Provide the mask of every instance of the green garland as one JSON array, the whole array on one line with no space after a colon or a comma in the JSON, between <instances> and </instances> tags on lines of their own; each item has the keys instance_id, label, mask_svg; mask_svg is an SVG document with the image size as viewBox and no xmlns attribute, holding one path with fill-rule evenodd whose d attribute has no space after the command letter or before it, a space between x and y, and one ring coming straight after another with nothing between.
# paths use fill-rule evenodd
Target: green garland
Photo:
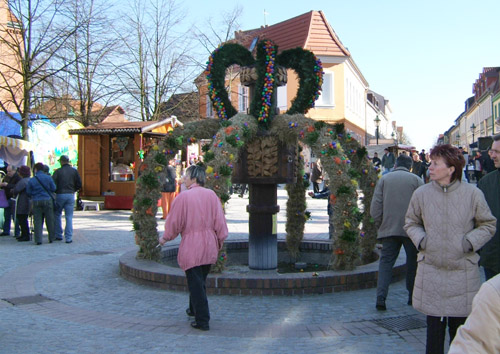
<instances>
[{"instance_id":1,"label":"green garland","mask_svg":"<svg viewBox=\"0 0 500 354\"><path fill-rule=\"evenodd\" d=\"M221 119L228 119L237 114L237 110L232 105L229 99L225 86L226 73L225 72L228 67L234 64L245 66L253 65L255 62L250 52L244 47L238 44L230 43L219 46L209 58L205 72L208 82L208 91L217 115Z\"/></svg>"},{"instance_id":2,"label":"green garland","mask_svg":"<svg viewBox=\"0 0 500 354\"><path fill-rule=\"evenodd\" d=\"M314 107L314 103L319 96L323 81L323 73L321 61L311 52L303 49L301 47L284 51L277 57L277 64L294 70L299 75L299 87L296 96L292 102L291 107L287 110L286 114L292 115L297 113L304 114L311 108Z\"/></svg>"}]
</instances>

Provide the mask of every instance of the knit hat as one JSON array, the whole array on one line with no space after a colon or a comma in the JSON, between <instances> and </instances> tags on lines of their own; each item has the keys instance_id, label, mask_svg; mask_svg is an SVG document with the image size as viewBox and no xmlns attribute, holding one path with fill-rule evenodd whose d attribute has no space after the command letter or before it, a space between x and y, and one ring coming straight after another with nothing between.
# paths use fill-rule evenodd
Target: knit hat
<instances>
[{"instance_id":1,"label":"knit hat","mask_svg":"<svg viewBox=\"0 0 500 354\"><path fill-rule=\"evenodd\" d=\"M31 176L31 171L29 167L25 165L21 166L18 169L19 174L23 177L27 177Z\"/></svg>"}]
</instances>

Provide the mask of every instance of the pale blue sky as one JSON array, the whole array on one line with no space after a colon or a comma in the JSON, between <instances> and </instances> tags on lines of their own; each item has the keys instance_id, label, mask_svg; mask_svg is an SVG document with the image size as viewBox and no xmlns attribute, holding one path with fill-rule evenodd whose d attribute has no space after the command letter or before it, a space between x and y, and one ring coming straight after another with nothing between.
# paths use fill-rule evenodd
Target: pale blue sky
<instances>
[{"instance_id":1,"label":"pale blue sky","mask_svg":"<svg viewBox=\"0 0 500 354\"><path fill-rule=\"evenodd\" d=\"M500 65L500 52L498 24L500 19L500 0L485 0L478 2L459 0L424 0L416 1L394 0L381 1L365 0L335 0L314 2L290 0L286 1L240 0L191 0L184 3L188 11L188 21L202 21L210 16L219 20L219 11L232 9L238 4L244 7L240 25L243 30L259 27L264 24L264 8L268 14L266 18L267 24L271 25L312 10L322 10L330 24L346 47L369 83L370 88L388 99L393 111L392 118L402 125L415 146L419 149L432 147L440 133L445 132L463 111L465 100L472 95L472 85L484 67Z\"/></svg>"}]
</instances>

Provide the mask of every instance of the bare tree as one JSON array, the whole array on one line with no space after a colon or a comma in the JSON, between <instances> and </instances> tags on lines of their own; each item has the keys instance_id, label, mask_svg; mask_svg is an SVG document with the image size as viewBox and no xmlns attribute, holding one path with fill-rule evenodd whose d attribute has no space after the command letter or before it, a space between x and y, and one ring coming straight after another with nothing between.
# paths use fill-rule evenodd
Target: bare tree
<instances>
[{"instance_id":1,"label":"bare tree","mask_svg":"<svg viewBox=\"0 0 500 354\"><path fill-rule=\"evenodd\" d=\"M120 32L126 59L126 63L119 63L119 78L125 91L130 98L127 110L131 110L132 114L144 121L157 120L160 114L161 103L177 92L181 92L192 85L192 80L194 73L190 57L190 38L185 33L179 32L181 22L184 18L182 10L177 4L175 0L152 0L147 2L136 0L124 23L127 27Z\"/></svg>"},{"instance_id":2,"label":"bare tree","mask_svg":"<svg viewBox=\"0 0 500 354\"><path fill-rule=\"evenodd\" d=\"M109 35L112 22L108 15L111 11L112 7L107 0L70 0L65 2L65 8L69 19L77 29L62 51L56 55L60 64L68 68L59 74L54 83L52 95L55 102L59 102L59 106L55 113L59 119L67 118L69 112L74 110L75 118L85 126L95 123L101 112L110 102L118 96L119 89L114 78L114 66L111 64L118 46L118 37Z\"/></svg>"},{"instance_id":3,"label":"bare tree","mask_svg":"<svg viewBox=\"0 0 500 354\"><path fill-rule=\"evenodd\" d=\"M198 62L201 67L205 66L207 56L211 54L219 45L228 41L234 38L234 32L240 30L240 25L239 20L243 12L241 5L237 5L230 11L222 12L220 19L217 20L211 17L206 19L201 26L195 24L193 27L193 34L195 39L203 50L199 54L202 59Z\"/></svg>"},{"instance_id":4,"label":"bare tree","mask_svg":"<svg viewBox=\"0 0 500 354\"><path fill-rule=\"evenodd\" d=\"M52 60L74 33L78 25L68 22L62 6L63 0L14 0L8 2L9 6L10 21L1 28L0 45L3 49L0 59L0 92L3 98L0 102L0 108L8 114L9 118L14 120L20 124L23 138L27 139L28 122L33 104L36 100L35 93L37 89L67 67L70 63L60 66L55 66ZM20 121L13 117L10 112L19 113L21 117Z\"/></svg>"}]
</instances>

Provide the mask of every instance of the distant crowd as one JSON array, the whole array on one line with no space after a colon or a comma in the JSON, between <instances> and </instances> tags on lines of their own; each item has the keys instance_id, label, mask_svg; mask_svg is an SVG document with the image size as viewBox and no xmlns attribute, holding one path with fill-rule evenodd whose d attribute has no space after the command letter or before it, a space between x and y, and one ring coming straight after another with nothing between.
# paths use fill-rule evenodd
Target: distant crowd
<instances>
[{"instance_id":1,"label":"distant crowd","mask_svg":"<svg viewBox=\"0 0 500 354\"><path fill-rule=\"evenodd\" d=\"M0 186L0 207L3 212L1 236L11 236L11 225L15 225L13 236L20 242L27 242L32 240L37 245L43 245L43 230L45 226L49 243L65 240L66 243L72 243L73 233L72 219L75 206L75 195L82 187L81 179L78 171L69 164L69 158L63 154L59 160L61 167L54 172L51 177L48 166L41 163L36 163L32 170L26 165L19 166L7 165ZM62 214L64 210L65 225L63 230L62 223Z\"/></svg>"}]
</instances>

